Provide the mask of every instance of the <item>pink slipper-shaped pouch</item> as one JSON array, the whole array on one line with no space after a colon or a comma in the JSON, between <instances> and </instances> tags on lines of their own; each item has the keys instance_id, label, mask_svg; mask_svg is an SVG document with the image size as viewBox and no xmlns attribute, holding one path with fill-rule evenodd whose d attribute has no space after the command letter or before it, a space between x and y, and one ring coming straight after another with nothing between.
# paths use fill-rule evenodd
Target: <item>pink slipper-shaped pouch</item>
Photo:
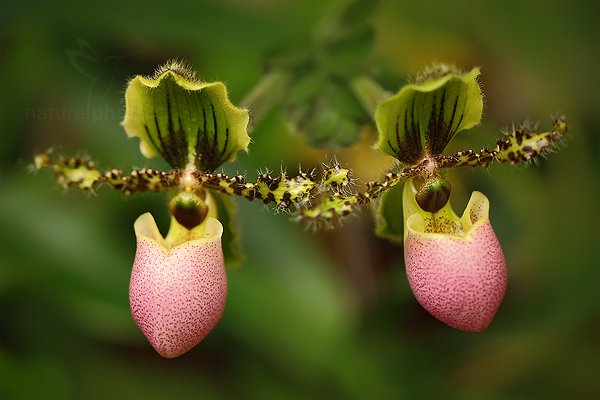
<instances>
[{"instance_id":1,"label":"pink slipper-shaped pouch","mask_svg":"<svg viewBox=\"0 0 600 400\"><path fill-rule=\"evenodd\" d=\"M418 302L433 316L450 326L464 331L479 332L485 329L492 321L505 295L507 278L505 257L489 220L489 201L482 193L474 191L463 215L459 220L448 203L443 209L436 213L429 213L419 210L408 215L405 226L405 260L407 277L411 288ZM416 203L404 198L405 212L415 211ZM405 190L404 197L414 195L410 190Z\"/></svg>"},{"instance_id":2,"label":"pink slipper-shaped pouch","mask_svg":"<svg viewBox=\"0 0 600 400\"><path fill-rule=\"evenodd\" d=\"M146 212L136 220L134 227L137 239L137 248L130 283L129 295L131 312L136 323L156 351L165 358L175 358L187 352L199 343L215 327L224 310L227 292L227 282L221 245L222 226L218 220L209 217L199 228L189 231L179 225L174 230L175 219L172 220L171 230L164 240L151 214ZM182 231L187 236L182 239Z\"/></svg>"}]
</instances>

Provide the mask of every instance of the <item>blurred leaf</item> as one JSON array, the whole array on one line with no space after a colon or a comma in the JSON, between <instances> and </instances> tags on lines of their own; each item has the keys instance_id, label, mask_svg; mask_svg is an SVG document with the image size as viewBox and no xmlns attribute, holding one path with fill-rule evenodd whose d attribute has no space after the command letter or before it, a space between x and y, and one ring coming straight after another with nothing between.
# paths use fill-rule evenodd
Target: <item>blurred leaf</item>
<instances>
[{"instance_id":1,"label":"blurred leaf","mask_svg":"<svg viewBox=\"0 0 600 400\"><path fill-rule=\"evenodd\" d=\"M289 89L284 101L291 107L296 107L309 106L311 101L317 96L321 94L326 83L326 79L322 75L315 73L308 73L296 78Z\"/></svg>"},{"instance_id":2,"label":"blurred leaf","mask_svg":"<svg viewBox=\"0 0 600 400\"><path fill-rule=\"evenodd\" d=\"M358 101L348 82L342 79L336 78L330 80L324 89L325 94L333 108L341 114L347 119L354 122L364 122L370 120L362 106Z\"/></svg>"},{"instance_id":3,"label":"blurred leaf","mask_svg":"<svg viewBox=\"0 0 600 400\"><path fill-rule=\"evenodd\" d=\"M326 100L321 103L324 106L319 106L320 110L312 116L313 118L312 122L304 131L307 136L308 143L314 147L345 147L353 145L356 141L360 133L357 125L353 122L347 119L340 113L337 110L329 109L325 104L328 104Z\"/></svg>"},{"instance_id":4,"label":"blurred leaf","mask_svg":"<svg viewBox=\"0 0 600 400\"><path fill-rule=\"evenodd\" d=\"M333 12L321 21L313 37L300 47L287 46L269 55L266 63L270 68L286 70L291 76L289 89L283 105L284 112L296 131L305 135L309 144L314 147L346 147L354 144L357 140L361 126L371 120L369 111L364 109L351 86L351 79L356 76L366 74L370 63L374 37L369 17L378 2L353 1L336 5Z\"/></svg>"},{"instance_id":5,"label":"blurred leaf","mask_svg":"<svg viewBox=\"0 0 600 400\"><path fill-rule=\"evenodd\" d=\"M324 55L322 56L321 63L322 69L334 76L349 79L356 75L362 74L368 71L371 58L374 36L372 29L364 29L325 44L322 51Z\"/></svg>"},{"instance_id":6,"label":"blurred leaf","mask_svg":"<svg viewBox=\"0 0 600 400\"><path fill-rule=\"evenodd\" d=\"M345 9L341 13L339 21L342 27L354 27L354 29L364 29L364 27L370 27L370 23L369 19L376 9L380 2L377 0L363 1L365 0L352 0L354 1L349 1L344 4Z\"/></svg>"},{"instance_id":7,"label":"blurred leaf","mask_svg":"<svg viewBox=\"0 0 600 400\"><path fill-rule=\"evenodd\" d=\"M364 111L347 84L333 80L322 80L314 77L303 81L304 85L294 92L294 100L299 101L298 105L293 105L287 108L288 118L295 124L296 128L305 134L310 145L316 147L344 147L352 145L358 140L360 124L369 119L368 114ZM300 103L300 99L305 100Z\"/></svg>"}]
</instances>

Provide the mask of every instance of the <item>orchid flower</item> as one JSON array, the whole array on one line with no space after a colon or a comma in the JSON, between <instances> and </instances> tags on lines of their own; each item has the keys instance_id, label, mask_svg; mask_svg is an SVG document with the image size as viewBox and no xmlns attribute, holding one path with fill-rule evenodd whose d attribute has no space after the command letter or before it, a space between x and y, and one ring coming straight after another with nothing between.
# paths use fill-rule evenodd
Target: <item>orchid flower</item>
<instances>
[{"instance_id":1,"label":"orchid flower","mask_svg":"<svg viewBox=\"0 0 600 400\"><path fill-rule=\"evenodd\" d=\"M178 357L193 348L215 327L224 312L227 292L226 266L240 260L233 204L227 196L238 196L274 205L276 209L293 212L297 220L306 221L316 227L333 226L336 222L370 204L376 205L376 234L404 244L406 271L410 286L418 302L435 317L453 327L478 333L489 325L502 301L506 288L506 265L504 255L488 218L489 200L482 194L475 191L461 219L454 213L449 202L451 187L441 171L466 166L487 166L494 162L514 164L534 159L555 147L568 130L564 118L554 118L550 131L539 132L526 125L512 130L491 149L469 150L446 156L443 151L456 134L480 124L484 99L478 82L479 68L464 73L444 64L431 68L391 97L373 82L361 80L355 89L366 97L380 101L373 114L379 137L374 148L397 159L400 165L378 181L368 182L364 191L353 191L351 171L336 162L324 166L319 177L314 169L291 176L283 170L277 177L262 172L254 183L242 175L232 176L215 172L223 163L235 160L238 151L246 151L250 142L248 133L249 111L232 105L223 82L202 83L189 68L178 62L169 62L157 70L152 77L137 76L130 81L125 93L126 113L122 124L128 136L140 138L140 152L147 157L160 156L173 168L165 172L147 168L134 169L128 175L117 169L99 171L94 162L76 157L68 158L50 151L34 155L35 168L52 168L60 185L90 191L103 184L127 194L149 191L169 193L168 209L171 215L170 231L163 237L150 213L142 214L134 223L137 245L130 283L130 307L134 321L157 352L165 358Z\"/></svg>"},{"instance_id":2,"label":"orchid flower","mask_svg":"<svg viewBox=\"0 0 600 400\"><path fill-rule=\"evenodd\" d=\"M189 68L178 62L170 62L157 69L152 77L137 76L130 81L125 93L126 113L122 124L128 136L140 138L140 152L147 157L160 156L173 168L167 172L147 168L135 169L128 175L116 169L99 172L94 162L79 158L67 158L49 151L34 156L35 168L51 167L55 171L58 182L63 187L76 186L83 190L92 190L104 183L129 195L136 192L153 191L170 193L169 207L171 222L169 233L163 238L150 214L142 214L134 223L137 247L130 283L130 307L134 320L156 351L163 357L172 358L185 353L197 344L214 328L224 311L227 289L225 263L234 264L242 258L238 245L233 204L226 196L237 195L251 200L259 199L265 204L273 203L278 210L301 210L307 208L316 196L341 193L349 183L348 171L335 162L325 167L318 181L315 172L299 172L297 176L260 174L256 183L249 182L241 175L231 177L213 171L225 162L235 160L237 152L247 150L250 138L247 132L249 111L235 106L229 101L223 82L202 83Z\"/></svg>"},{"instance_id":3,"label":"orchid flower","mask_svg":"<svg viewBox=\"0 0 600 400\"><path fill-rule=\"evenodd\" d=\"M332 196L302 214L310 218L329 220L353 213L355 209L372 202L376 203L376 235L404 244L406 272L410 286L418 302L436 318L455 328L467 331L480 332L489 325L498 309L506 291L506 268L505 257L488 218L489 201L482 193L474 192L462 218L456 215L449 204L451 185L442 175L442 171L465 166L486 167L494 162L515 164L532 160L556 147L568 130L564 117L554 118L551 131L538 132L527 124L513 129L491 149L484 148L477 152L468 150L449 155L442 154L449 142L461 131L469 129L480 123L483 107L483 95L477 79L480 73L478 67L466 73L447 65L438 65L428 69L412 83L405 86L397 93L380 102L375 111L375 120L379 136L374 148L399 160L398 167L385 175L381 181L368 182L366 192Z\"/></svg>"},{"instance_id":4,"label":"orchid flower","mask_svg":"<svg viewBox=\"0 0 600 400\"><path fill-rule=\"evenodd\" d=\"M487 166L493 161L516 163L533 159L553 146L566 133L566 124L563 118L555 118L551 132L538 133L525 126L510 132L504 140L499 140L494 150L482 149L477 153L470 150L449 156L441 154L457 132L478 125L482 116L483 97L477 78L481 72L476 68L466 74L443 65L426 71L414 84L405 86L399 93L382 102L375 113L379 131L378 148L408 166L402 171L408 178L401 192L397 189L402 199L402 211L398 203L398 196L390 191L383 196L379 206L377 232L381 235L404 243L404 253L406 272L410 287L418 302L433 316L452 327L465 331L480 332L491 323L506 293L507 273L505 256L489 220L489 200L481 192L474 192L461 218L454 213L449 201L451 187L439 170L465 166Z\"/></svg>"}]
</instances>

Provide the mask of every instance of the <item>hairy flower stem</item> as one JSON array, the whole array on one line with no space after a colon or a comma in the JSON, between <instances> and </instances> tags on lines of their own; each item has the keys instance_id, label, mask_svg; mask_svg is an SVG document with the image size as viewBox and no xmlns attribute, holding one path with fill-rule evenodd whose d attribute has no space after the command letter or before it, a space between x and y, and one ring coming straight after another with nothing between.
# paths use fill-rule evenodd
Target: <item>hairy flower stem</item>
<instances>
[{"instance_id":1,"label":"hairy flower stem","mask_svg":"<svg viewBox=\"0 0 600 400\"><path fill-rule=\"evenodd\" d=\"M477 152L470 150L459 152L454 155L440 155L436 157L436 161L440 168L452 168L466 166L476 166L487 167L493 160L502 163L508 162L514 164L521 162L526 162L535 159L544 153L557 147L566 134L568 128L564 116L553 118L551 131L538 132L525 124L518 128L513 128L511 132L507 133L506 138L497 141L495 149L491 150L484 148Z\"/></svg>"},{"instance_id":2,"label":"hairy flower stem","mask_svg":"<svg viewBox=\"0 0 600 400\"><path fill-rule=\"evenodd\" d=\"M128 175L118 169L100 171L94 162L80 157L67 158L61 155L55 155L51 150L34 156L34 165L35 169L50 168L55 171L57 182L64 188L75 186L84 191L91 191L104 184L128 195L138 192L163 192L174 191L199 192L206 189L229 195L235 195L247 198L249 200L259 199L265 204L275 204L278 209L286 209L308 206L314 198L323 193L334 193L346 192L350 181L348 170L335 163L331 167L325 166L318 180L314 171L308 172L300 172L295 176L289 176L284 172L274 177L270 174L260 174L256 182L248 182L243 175L230 176L220 173L205 173L195 169L185 170L176 169L169 171L160 171L148 168L134 169Z\"/></svg>"},{"instance_id":3,"label":"hairy flower stem","mask_svg":"<svg viewBox=\"0 0 600 400\"><path fill-rule=\"evenodd\" d=\"M149 191L159 192L207 189L229 195L261 200L265 204L274 204L277 209L295 211L299 220L304 220L318 227L329 226L343 217L353 213L360 207L369 203L386 191L410 178L434 176L439 169L449 169L466 166L487 167L494 161L514 164L535 159L558 145L568 130L564 117L553 118L552 130L544 132L537 132L526 126L515 129L497 142L495 150L484 149L477 152L470 150L459 152L454 155L435 155L425 158L415 165L406 167L396 172L389 172L379 181L367 182L365 191L357 193L350 192L350 170L341 167L337 162L324 167L318 180L315 172L300 172L295 176L289 176L284 172L276 176L261 173L256 182L248 182L243 175L231 176L219 173L207 173L195 170L182 170L160 171L148 168L134 169L128 175L117 169L100 172L94 162L79 157L67 158L49 151L35 155L34 163L35 169L52 168L55 172L58 183L63 187L76 186L83 190L88 191L105 184L126 194Z\"/></svg>"},{"instance_id":4,"label":"hairy flower stem","mask_svg":"<svg viewBox=\"0 0 600 400\"><path fill-rule=\"evenodd\" d=\"M386 191L410 178L419 176L423 177L436 176L439 169L449 169L466 166L477 167L487 167L494 161L501 163L508 162L513 165L522 162L527 162L537 158L558 146L563 138L567 131L567 124L564 117L555 117L553 121L552 130L544 132L537 132L527 126L523 126L507 134L506 138L497 141L496 148L491 150L485 148L477 152L470 150L459 152L454 155L436 155L424 158L418 165L406 167L397 172L390 172L385 175L382 180L368 182L366 191L349 195L335 194L325 199L311 208L301 210L300 219L305 219L317 226L323 225L327 226L339 218L353 213L358 207L368 204Z\"/></svg>"}]
</instances>

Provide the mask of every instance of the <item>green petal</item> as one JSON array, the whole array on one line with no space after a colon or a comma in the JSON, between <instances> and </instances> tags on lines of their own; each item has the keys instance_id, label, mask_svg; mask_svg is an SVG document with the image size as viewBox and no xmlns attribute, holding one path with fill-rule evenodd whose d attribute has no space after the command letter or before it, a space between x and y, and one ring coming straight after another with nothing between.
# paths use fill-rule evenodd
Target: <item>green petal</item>
<instances>
[{"instance_id":1,"label":"green petal","mask_svg":"<svg viewBox=\"0 0 600 400\"><path fill-rule=\"evenodd\" d=\"M399 184L384 192L379 205L376 211L376 221L375 234L381 237L398 243L402 243L404 238L403 235L404 227L402 199L403 189L403 185Z\"/></svg>"},{"instance_id":2,"label":"green petal","mask_svg":"<svg viewBox=\"0 0 600 400\"><path fill-rule=\"evenodd\" d=\"M459 132L479 124L482 115L483 97L477 78L480 72L477 67L468 73L453 72L449 67L442 66L421 78L417 83L404 86L399 92L382 102L375 111L375 119L379 135L376 147L381 151L398 159L404 164L413 165L427 154L440 155L451 139Z\"/></svg>"},{"instance_id":3,"label":"green petal","mask_svg":"<svg viewBox=\"0 0 600 400\"><path fill-rule=\"evenodd\" d=\"M216 192L211 192L211 195L216 205L218 218L223 226L222 247L227 268L238 266L245 259L240 244L240 237L239 228L235 214L235 204L231 198L223 194Z\"/></svg>"},{"instance_id":4,"label":"green petal","mask_svg":"<svg viewBox=\"0 0 600 400\"><path fill-rule=\"evenodd\" d=\"M192 73L177 63L172 62L160 68L152 79L138 75L130 81L125 94L126 107L125 117L122 123L128 136L140 138L140 151L147 157L161 156L174 168L184 168L191 164L201 171L212 171L223 163L235 159L238 151L247 149L250 139L247 133L249 118L248 111L234 106L228 98L225 85L221 82L206 83L197 81Z\"/></svg>"}]
</instances>

